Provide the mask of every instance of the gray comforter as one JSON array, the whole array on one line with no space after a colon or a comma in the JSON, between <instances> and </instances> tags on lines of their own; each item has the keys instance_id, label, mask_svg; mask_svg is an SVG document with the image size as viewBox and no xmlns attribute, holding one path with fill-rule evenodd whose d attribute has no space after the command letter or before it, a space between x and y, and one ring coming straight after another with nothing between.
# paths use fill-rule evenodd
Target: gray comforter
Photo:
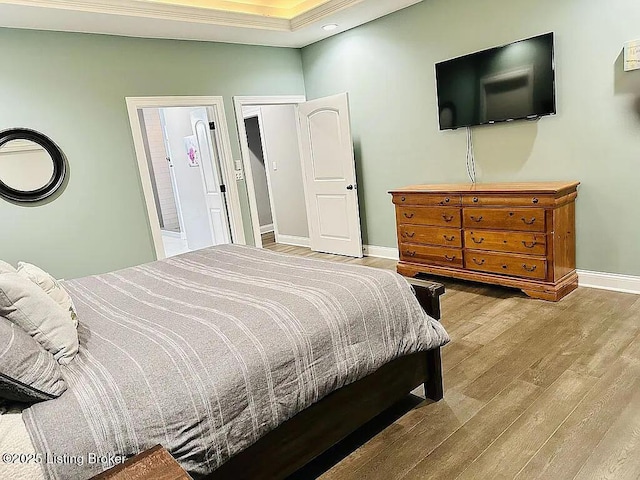
<instances>
[{"instance_id":1,"label":"gray comforter","mask_svg":"<svg viewBox=\"0 0 640 480\"><path fill-rule=\"evenodd\" d=\"M69 388L60 398L34 405L22 414L37 451L43 454L42 466L48 479L86 479L119 461L159 443L166 447L184 468L195 476L206 474L286 420L339 387L358 380L398 356L443 345L449 339L442 326L422 311L405 279L394 273L377 269L292 257L254 248L225 245L115 272L64 283L76 303L79 317L80 352L71 364L63 369Z\"/></svg>"}]
</instances>

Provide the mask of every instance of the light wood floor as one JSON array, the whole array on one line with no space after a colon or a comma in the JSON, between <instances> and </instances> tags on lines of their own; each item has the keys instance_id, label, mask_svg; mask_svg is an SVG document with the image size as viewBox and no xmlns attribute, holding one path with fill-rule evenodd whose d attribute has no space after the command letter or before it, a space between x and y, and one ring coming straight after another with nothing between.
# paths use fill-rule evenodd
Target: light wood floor
<instances>
[{"instance_id":1,"label":"light wood floor","mask_svg":"<svg viewBox=\"0 0 640 480\"><path fill-rule=\"evenodd\" d=\"M442 321L453 341L443 348L445 399L438 404L411 396L377 418L293 477L302 479L319 478L328 480L367 479L554 479L640 479L640 296L581 288L558 303L531 300L515 290L444 280L448 292L442 297ZM392 269L396 262L371 257L359 259L314 253L308 249L270 243L266 248L293 254Z\"/></svg>"}]
</instances>

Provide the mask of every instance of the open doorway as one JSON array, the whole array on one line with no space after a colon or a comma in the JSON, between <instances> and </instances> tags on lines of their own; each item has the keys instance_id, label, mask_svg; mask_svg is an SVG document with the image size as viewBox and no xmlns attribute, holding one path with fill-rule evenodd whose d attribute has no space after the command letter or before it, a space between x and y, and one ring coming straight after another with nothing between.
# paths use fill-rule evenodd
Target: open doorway
<instances>
[{"instance_id":1,"label":"open doorway","mask_svg":"<svg viewBox=\"0 0 640 480\"><path fill-rule=\"evenodd\" d=\"M247 181L247 186L255 245L259 247L272 243L309 247L309 226L306 207L303 176L298 133L297 104L306 100L302 96L282 97L234 97L244 169Z\"/></svg>"},{"instance_id":2,"label":"open doorway","mask_svg":"<svg viewBox=\"0 0 640 480\"><path fill-rule=\"evenodd\" d=\"M157 257L164 258L211 246L234 242L244 243L244 236L237 233L242 230L233 164L228 143L228 136L220 97L197 97L189 99L181 97L127 99L143 188Z\"/></svg>"},{"instance_id":3,"label":"open doorway","mask_svg":"<svg viewBox=\"0 0 640 480\"><path fill-rule=\"evenodd\" d=\"M273 213L275 209L272 198L269 171L269 165L265 159L265 151L263 126L261 123L261 115L260 108L256 107L243 107L244 124L251 165L251 177L247 180L252 182L256 200L257 214L260 227L260 232L263 245L275 243L276 236Z\"/></svg>"},{"instance_id":4,"label":"open doorway","mask_svg":"<svg viewBox=\"0 0 640 480\"><path fill-rule=\"evenodd\" d=\"M222 182L218 150L205 107L170 107L166 108L146 108L141 110L141 120L147 160L158 215L165 255L169 257L214 245L230 243L231 237L225 197L221 190Z\"/></svg>"},{"instance_id":5,"label":"open doorway","mask_svg":"<svg viewBox=\"0 0 640 480\"><path fill-rule=\"evenodd\" d=\"M363 253L355 163L350 124L348 92L307 101L301 96L281 97L233 97L243 164L247 179L247 188L255 246L262 247L265 224L261 225L257 192L260 188L261 177L253 172L255 163L248 142L246 118L257 115L262 147L263 160L271 209L275 243L307 247L314 251L357 257L361 257Z\"/></svg>"}]
</instances>

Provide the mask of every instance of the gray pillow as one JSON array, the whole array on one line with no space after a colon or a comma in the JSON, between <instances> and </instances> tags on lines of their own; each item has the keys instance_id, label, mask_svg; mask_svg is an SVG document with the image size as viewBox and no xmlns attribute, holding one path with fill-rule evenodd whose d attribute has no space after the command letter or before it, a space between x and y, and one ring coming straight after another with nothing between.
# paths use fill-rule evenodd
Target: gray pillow
<instances>
[{"instance_id":1,"label":"gray pillow","mask_svg":"<svg viewBox=\"0 0 640 480\"><path fill-rule=\"evenodd\" d=\"M5 273L0 275L0 315L19 326L49 351L60 364L68 364L78 351L78 338L76 328L70 320L69 314L52 299L36 284L17 273Z\"/></svg>"},{"instance_id":2,"label":"gray pillow","mask_svg":"<svg viewBox=\"0 0 640 480\"><path fill-rule=\"evenodd\" d=\"M0 317L0 398L22 402L34 402L56 398L66 390L66 384L61 375L60 367L52 355L48 352L36 341L19 327L5 318Z\"/></svg>"}]
</instances>

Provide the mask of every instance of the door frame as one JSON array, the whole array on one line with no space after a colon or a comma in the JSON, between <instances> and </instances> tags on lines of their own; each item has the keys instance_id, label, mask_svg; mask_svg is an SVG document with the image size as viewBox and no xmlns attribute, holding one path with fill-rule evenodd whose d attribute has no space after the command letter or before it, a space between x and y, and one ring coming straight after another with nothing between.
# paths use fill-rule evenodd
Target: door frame
<instances>
[{"instance_id":1,"label":"door frame","mask_svg":"<svg viewBox=\"0 0 640 480\"><path fill-rule=\"evenodd\" d=\"M262 248L262 240L259 222L256 196L253 181L253 176L250 161L250 154L246 134L246 130L244 122L243 107L248 106L289 105L296 105L306 101L305 95L290 95L288 96L233 96L236 122L241 152L242 165L245 174L253 234L255 247ZM265 163L267 162L267 154L264 148L264 138L262 138ZM274 220L274 230L276 229L275 218L275 212L272 207L272 216ZM296 133L299 139L299 128ZM261 119L258 115L259 123ZM267 177L269 180L269 175L267 172Z\"/></svg>"},{"instance_id":2,"label":"door frame","mask_svg":"<svg viewBox=\"0 0 640 480\"><path fill-rule=\"evenodd\" d=\"M145 108L200 107L206 107L209 113L213 112L213 120L220 132L220 166L222 170L222 177L227 189L227 209L229 213L229 222L234 243L246 244L243 227L239 195L228 129L222 96L160 96L156 97L125 97L134 144L135 151L152 239L157 260L166 258L160 227L158 212L156 208L144 144L143 133L138 111Z\"/></svg>"}]
</instances>

